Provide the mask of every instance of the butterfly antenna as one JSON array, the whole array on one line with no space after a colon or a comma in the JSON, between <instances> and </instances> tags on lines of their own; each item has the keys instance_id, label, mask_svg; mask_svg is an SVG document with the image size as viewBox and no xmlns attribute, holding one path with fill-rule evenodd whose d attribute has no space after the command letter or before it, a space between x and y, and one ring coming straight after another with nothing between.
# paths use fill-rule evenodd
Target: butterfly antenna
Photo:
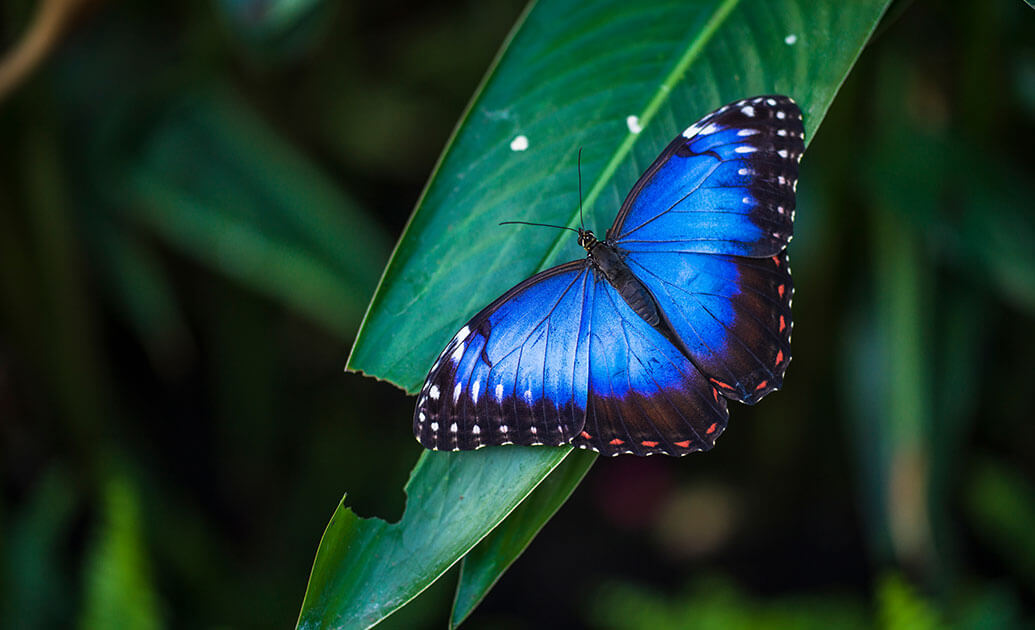
<instances>
[{"instance_id":1,"label":"butterfly antenna","mask_svg":"<svg viewBox=\"0 0 1035 630\"><path fill-rule=\"evenodd\" d=\"M582 147L580 147L578 153L577 162L578 178L579 198L580 220L580 224L583 231L585 230L583 215L582 190L581 169L581 159Z\"/></svg>"},{"instance_id":2,"label":"butterfly antenna","mask_svg":"<svg viewBox=\"0 0 1035 630\"><path fill-rule=\"evenodd\" d=\"M506 221L498 223L500 225L517 224L537 226L548 227L569 230L577 233L578 231L572 228L564 226L560 226L549 224L538 223L521 221Z\"/></svg>"}]
</instances>

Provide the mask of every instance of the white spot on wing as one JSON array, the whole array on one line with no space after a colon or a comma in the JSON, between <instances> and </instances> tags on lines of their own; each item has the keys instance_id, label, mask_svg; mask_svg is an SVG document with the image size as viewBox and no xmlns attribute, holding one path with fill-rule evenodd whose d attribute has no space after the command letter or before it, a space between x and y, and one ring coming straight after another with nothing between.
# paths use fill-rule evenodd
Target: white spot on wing
<instances>
[{"instance_id":1,"label":"white spot on wing","mask_svg":"<svg viewBox=\"0 0 1035 630\"><path fill-rule=\"evenodd\" d=\"M470 328L465 325L458 333L456 336L456 341L460 342L464 341L470 333Z\"/></svg>"},{"instance_id":2,"label":"white spot on wing","mask_svg":"<svg viewBox=\"0 0 1035 630\"><path fill-rule=\"evenodd\" d=\"M481 431L479 426L475 424L472 428L472 433L475 435L479 435Z\"/></svg>"},{"instance_id":3,"label":"white spot on wing","mask_svg":"<svg viewBox=\"0 0 1035 630\"><path fill-rule=\"evenodd\" d=\"M510 428L506 425L501 425L500 428L500 432L504 434L508 433Z\"/></svg>"},{"instance_id":4,"label":"white spot on wing","mask_svg":"<svg viewBox=\"0 0 1035 630\"><path fill-rule=\"evenodd\" d=\"M501 402L503 395L503 383L497 383L495 390L495 395L497 402Z\"/></svg>"},{"instance_id":5,"label":"white spot on wing","mask_svg":"<svg viewBox=\"0 0 1035 630\"><path fill-rule=\"evenodd\" d=\"M628 128L631 133L636 134L640 133L642 131L642 127L640 126L638 117L634 115L629 115L626 119L626 123Z\"/></svg>"},{"instance_id":6,"label":"white spot on wing","mask_svg":"<svg viewBox=\"0 0 1035 630\"><path fill-rule=\"evenodd\" d=\"M433 421L430 426L430 427L433 432L437 432L439 428L439 424L437 422Z\"/></svg>"},{"instance_id":7,"label":"white spot on wing","mask_svg":"<svg viewBox=\"0 0 1035 630\"><path fill-rule=\"evenodd\" d=\"M434 400L438 400L440 395L439 389L437 385L432 385L429 391L429 396Z\"/></svg>"},{"instance_id":8,"label":"white spot on wing","mask_svg":"<svg viewBox=\"0 0 1035 630\"><path fill-rule=\"evenodd\" d=\"M753 106L748 105L741 108L741 113L749 117L755 117L755 110Z\"/></svg>"},{"instance_id":9,"label":"white spot on wing","mask_svg":"<svg viewBox=\"0 0 1035 630\"><path fill-rule=\"evenodd\" d=\"M459 381L455 385L453 395L453 404L456 405L458 401L462 389L462 385Z\"/></svg>"},{"instance_id":10,"label":"white spot on wing","mask_svg":"<svg viewBox=\"0 0 1035 630\"><path fill-rule=\"evenodd\" d=\"M479 397L480 387L480 381L475 381L472 386L472 398L474 403L477 403Z\"/></svg>"},{"instance_id":11,"label":"white spot on wing","mask_svg":"<svg viewBox=\"0 0 1035 630\"><path fill-rule=\"evenodd\" d=\"M453 433L457 433L458 431L458 427L457 423L453 422L450 427L450 431Z\"/></svg>"},{"instance_id":12,"label":"white spot on wing","mask_svg":"<svg viewBox=\"0 0 1035 630\"><path fill-rule=\"evenodd\" d=\"M699 135L708 135L716 132L721 129L713 123L709 123L706 127L699 132Z\"/></svg>"},{"instance_id":13,"label":"white spot on wing","mask_svg":"<svg viewBox=\"0 0 1035 630\"><path fill-rule=\"evenodd\" d=\"M510 146L511 150L517 152L526 151L529 147L529 141L527 137L523 135L519 135L511 141Z\"/></svg>"},{"instance_id":14,"label":"white spot on wing","mask_svg":"<svg viewBox=\"0 0 1035 630\"><path fill-rule=\"evenodd\" d=\"M757 147L746 145L738 146L734 151L741 154L752 153L757 151Z\"/></svg>"},{"instance_id":15,"label":"white spot on wing","mask_svg":"<svg viewBox=\"0 0 1035 630\"><path fill-rule=\"evenodd\" d=\"M788 34L784 39L785 44L790 45L794 45L798 39L796 34Z\"/></svg>"},{"instance_id":16,"label":"white spot on wing","mask_svg":"<svg viewBox=\"0 0 1035 630\"><path fill-rule=\"evenodd\" d=\"M745 128L738 131L737 135L741 137L751 136L760 132L758 130L749 128Z\"/></svg>"},{"instance_id":17,"label":"white spot on wing","mask_svg":"<svg viewBox=\"0 0 1035 630\"><path fill-rule=\"evenodd\" d=\"M450 358L453 363L458 363L462 357L466 346L463 342L457 345Z\"/></svg>"}]
</instances>

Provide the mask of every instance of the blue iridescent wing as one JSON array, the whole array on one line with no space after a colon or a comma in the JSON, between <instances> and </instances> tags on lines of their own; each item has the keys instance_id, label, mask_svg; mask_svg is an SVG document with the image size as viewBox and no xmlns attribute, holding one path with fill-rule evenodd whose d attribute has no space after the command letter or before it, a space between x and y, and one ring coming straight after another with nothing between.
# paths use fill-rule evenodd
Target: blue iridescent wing
<instances>
[{"instance_id":1,"label":"blue iridescent wing","mask_svg":"<svg viewBox=\"0 0 1035 630\"><path fill-rule=\"evenodd\" d=\"M632 270L656 298L671 328L683 343L682 349L725 397L752 404L780 386L790 357L792 283L785 248L792 236L798 164L805 145L800 109L785 96L763 96L731 103L701 119L673 141L645 173L626 200L609 234Z\"/></svg>"},{"instance_id":2,"label":"blue iridescent wing","mask_svg":"<svg viewBox=\"0 0 1035 630\"><path fill-rule=\"evenodd\" d=\"M661 453L678 456L697 451L710 449L727 424L726 401L685 356L655 328L634 312L614 288L599 275L593 284L589 342L589 392L585 424L572 442L575 446L592 449L606 455L628 454L647 455Z\"/></svg>"},{"instance_id":3,"label":"blue iridescent wing","mask_svg":"<svg viewBox=\"0 0 1035 630\"><path fill-rule=\"evenodd\" d=\"M752 404L780 386L791 357L790 342L792 329L791 306L793 288L785 251L768 258L753 258L716 255L649 251L630 253L626 261L637 276L651 291L665 315L667 322L680 338L690 359L726 397Z\"/></svg>"},{"instance_id":4,"label":"blue iridescent wing","mask_svg":"<svg viewBox=\"0 0 1035 630\"><path fill-rule=\"evenodd\" d=\"M593 276L585 259L551 268L522 282L481 311L457 333L437 359L420 392L414 418L414 433L424 447L435 450L467 450L498 444L541 445L565 445L583 428L589 375L588 308Z\"/></svg>"},{"instance_id":5,"label":"blue iridescent wing","mask_svg":"<svg viewBox=\"0 0 1035 630\"><path fill-rule=\"evenodd\" d=\"M674 139L642 176L627 197L607 236L628 251L658 250L760 257L774 255L786 247L793 234L793 213L799 161L804 149L804 133L800 110L790 97L773 95L741 100L723 107L701 119Z\"/></svg>"}]
</instances>

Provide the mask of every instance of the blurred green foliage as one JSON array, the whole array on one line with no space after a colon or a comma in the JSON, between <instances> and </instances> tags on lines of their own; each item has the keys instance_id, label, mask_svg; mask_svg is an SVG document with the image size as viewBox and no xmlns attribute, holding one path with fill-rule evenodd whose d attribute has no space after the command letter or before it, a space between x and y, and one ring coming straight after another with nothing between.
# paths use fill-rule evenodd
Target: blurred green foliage
<instances>
[{"instance_id":1,"label":"blurred green foliage","mask_svg":"<svg viewBox=\"0 0 1035 630\"><path fill-rule=\"evenodd\" d=\"M99 2L77 20L48 61L0 105L0 620L3 627L283 627L295 621L320 534L345 490L357 511L396 519L403 509L402 485L419 452L409 433L412 401L388 384L341 373L348 347L390 252L449 133L522 7L519 3L353 3L197 0L185 3ZM1031 387L1035 308L1035 13L1021 1L957 2L896 3L843 88L803 162L795 242L795 360L783 391L756 408L741 408L714 452L677 461L619 459L599 465L467 621L471 627L750 627L1018 628L1035 619L1035 431ZM387 627L440 627L450 615L452 573L383 624ZM13 0L0 7L0 46L9 50L30 24L36 2Z\"/></svg>"}]
</instances>

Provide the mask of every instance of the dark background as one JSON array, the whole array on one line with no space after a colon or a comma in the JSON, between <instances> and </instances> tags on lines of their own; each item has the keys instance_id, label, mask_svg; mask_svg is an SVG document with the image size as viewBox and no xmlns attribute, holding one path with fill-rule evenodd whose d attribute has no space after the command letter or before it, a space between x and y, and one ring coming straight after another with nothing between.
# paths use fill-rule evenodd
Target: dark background
<instances>
[{"instance_id":1,"label":"dark background","mask_svg":"<svg viewBox=\"0 0 1035 630\"><path fill-rule=\"evenodd\" d=\"M53 31L51 56L0 102L0 625L7 627L283 627L295 621L320 535L343 492L358 514L396 519L403 511L405 478L420 452L410 433L411 399L389 384L342 372L351 340L391 249L457 119L523 6L516 2L350 3L192 0L184 3L69 2L69 27ZM783 390L756 407L732 406L730 428L707 456L602 460L471 618L470 627L728 628L745 627L1025 627L1035 617L1035 487L1032 483L1035 278L1035 13L1021 1L895 3L832 107L803 161L793 260L796 283L794 357ZM386 623L386 627L442 627L448 615L455 571ZM0 45L9 52L29 29L38 3L12 0L0 6Z\"/></svg>"}]
</instances>

